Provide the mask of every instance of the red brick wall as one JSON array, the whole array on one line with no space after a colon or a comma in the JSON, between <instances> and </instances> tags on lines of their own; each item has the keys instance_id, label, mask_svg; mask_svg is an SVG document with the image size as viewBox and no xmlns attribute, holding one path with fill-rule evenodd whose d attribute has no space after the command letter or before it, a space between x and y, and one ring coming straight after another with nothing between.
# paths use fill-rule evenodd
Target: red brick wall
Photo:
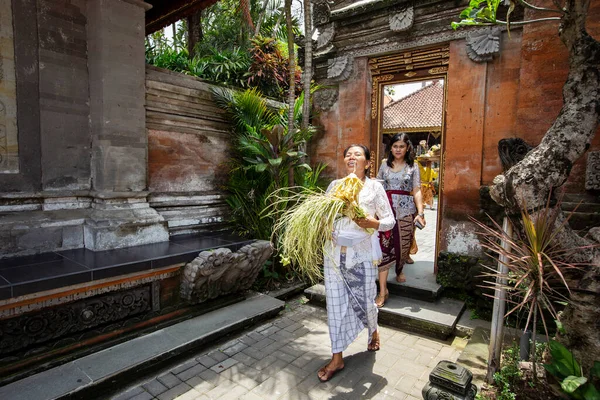
<instances>
[{"instance_id":1,"label":"red brick wall","mask_svg":"<svg viewBox=\"0 0 600 400\"><path fill-rule=\"evenodd\" d=\"M558 22L534 24L525 26L523 30L523 40L521 74L520 78L521 84L518 97L517 131L520 137L532 144L538 145L548 128L552 125L562 106L562 88L568 74L568 55L565 47L558 36ZM568 192L580 192L584 190L587 157L583 156L574 166L566 186ZM592 0L587 21L588 32L597 39L600 39L600 2ZM600 150L600 136L598 131L590 149L594 151ZM527 19L534 18L540 14L531 12L526 15Z\"/></svg>"},{"instance_id":2,"label":"red brick wall","mask_svg":"<svg viewBox=\"0 0 600 400\"><path fill-rule=\"evenodd\" d=\"M340 83L338 101L332 109L322 113L316 120L316 125L320 128L320 132L311 142L311 156L313 161L326 163L329 165L322 175L332 178L338 178L346 175L346 171L343 165L342 151L350 144L362 144L369 146L371 141L370 122L371 96L370 77L367 58L358 58L354 62L352 76L348 80Z\"/></svg>"}]
</instances>

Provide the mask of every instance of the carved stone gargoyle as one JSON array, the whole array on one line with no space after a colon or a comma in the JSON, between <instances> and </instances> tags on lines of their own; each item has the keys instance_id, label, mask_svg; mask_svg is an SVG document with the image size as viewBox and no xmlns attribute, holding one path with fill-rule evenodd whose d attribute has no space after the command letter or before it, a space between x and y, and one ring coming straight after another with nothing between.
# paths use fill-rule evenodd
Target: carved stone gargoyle
<instances>
[{"instance_id":1,"label":"carved stone gargoyle","mask_svg":"<svg viewBox=\"0 0 600 400\"><path fill-rule=\"evenodd\" d=\"M505 139L501 139L498 143L498 152L504 171L508 171L511 167L515 165L523 159L527 153L533 149L533 147L520 138L507 138Z\"/></svg>"},{"instance_id":2,"label":"carved stone gargoyle","mask_svg":"<svg viewBox=\"0 0 600 400\"><path fill-rule=\"evenodd\" d=\"M199 256L185 266L182 272L180 290L181 298L194 304L200 303L227 294L249 289L256 279L264 263L271 255L273 251L271 243L267 241L257 241L243 247L235 252L225 248L201 252Z\"/></svg>"}]
</instances>

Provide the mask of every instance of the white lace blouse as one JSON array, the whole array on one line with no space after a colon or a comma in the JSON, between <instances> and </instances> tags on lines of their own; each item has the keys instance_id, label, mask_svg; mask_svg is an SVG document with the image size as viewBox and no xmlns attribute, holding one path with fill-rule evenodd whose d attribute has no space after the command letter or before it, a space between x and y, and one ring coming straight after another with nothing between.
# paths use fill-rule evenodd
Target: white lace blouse
<instances>
[{"instance_id":1,"label":"white lace blouse","mask_svg":"<svg viewBox=\"0 0 600 400\"><path fill-rule=\"evenodd\" d=\"M377 217L380 223L378 231L387 231L392 229L396 222L384 189L380 182L366 178L365 183L359 194L359 204L368 215ZM348 249L346 264L350 266L363 262L373 262L373 242L379 247L378 236L378 232L376 231L364 240ZM335 222L335 231L354 231L358 233L362 233L366 232L353 221L346 217L344 217ZM328 254L334 255L335 244L329 242L325 247L325 262L327 263ZM340 180L334 180L328 187L327 192L331 191Z\"/></svg>"}]
</instances>

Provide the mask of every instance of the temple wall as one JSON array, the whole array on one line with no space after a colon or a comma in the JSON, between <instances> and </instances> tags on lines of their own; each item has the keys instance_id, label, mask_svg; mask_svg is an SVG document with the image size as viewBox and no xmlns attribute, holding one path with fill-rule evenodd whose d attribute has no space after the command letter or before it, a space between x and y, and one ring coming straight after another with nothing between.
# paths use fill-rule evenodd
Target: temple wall
<instances>
[{"instance_id":1,"label":"temple wall","mask_svg":"<svg viewBox=\"0 0 600 400\"><path fill-rule=\"evenodd\" d=\"M226 116L224 111L214 104L211 90L214 86L203 82L197 78L153 67L146 66L146 126L148 138L148 184L150 193L149 200L153 208L157 209L167 222L171 234L211 229L223 224L226 220L229 210L224 199L224 195L221 185L227 180L231 125Z\"/></svg>"},{"instance_id":2,"label":"temple wall","mask_svg":"<svg viewBox=\"0 0 600 400\"><path fill-rule=\"evenodd\" d=\"M318 25L325 35L318 44L315 70L318 83L327 87L326 107L316 101L316 109L323 108L316 120L322 130L311 147L312 161L329 163L324 175L333 178L343 176L345 172L340 166L342 145L354 141L374 145L374 132L364 111L370 111L370 97L373 89L371 73L367 63L369 58L408 51L437 44L449 43L450 51L446 82L447 88L445 126L443 143L444 161L443 192L439 225L441 230L438 252L444 250L473 253L478 251L478 242L472 234L474 230L467 218L480 212L480 188L491 183L502 170L497 148L499 139L518 137L536 146L555 119L562 105L562 88L568 72L567 54L557 34L559 23L545 23L526 26L522 29L512 29L510 39L507 32L501 32L500 50L491 61L479 63L471 60L467 54L465 38L470 29L452 31L449 27L450 21L455 20L463 7L457 3L422 0L409 7L399 0L382 10L375 2L339 13L340 4L329 10L322 6L316 10ZM585 189L585 181L588 152L574 167L566 187L567 192L589 196ZM596 37L600 37L600 4L592 4L588 18L589 32ZM589 151L600 150L600 135L596 134ZM364 127L364 131L356 132L357 127Z\"/></svg>"}]
</instances>

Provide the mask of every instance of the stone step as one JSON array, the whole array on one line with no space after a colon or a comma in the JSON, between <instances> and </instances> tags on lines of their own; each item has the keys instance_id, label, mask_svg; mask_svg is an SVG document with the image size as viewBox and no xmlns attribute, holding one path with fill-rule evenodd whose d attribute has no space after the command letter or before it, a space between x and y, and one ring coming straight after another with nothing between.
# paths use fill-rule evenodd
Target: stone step
<instances>
[{"instance_id":1,"label":"stone step","mask_svg":"<svg viewBox=\"0 0 600 400\"><path fill-rule=\"evenodd\" d=\"M402 283L397 283L395 271L391 268L388 275L387 284L390 294L394 294L405 297L431 302L435 302L441 294L442 288L436 281L435 275L432 273L433 269L433 262L415 260L414 264L405 264L403 271L406 277L406 282Z\"/></svg>"},{"instance_id":2,"label":"stone step","mask_svg":"<svg viewBox=\"0 0 600 400\"><path fill-rule=\"evenodd\" d=\"M465 307L464 302L458 300L446 298L440 298L434 302L423 301L391 294L384 307L379 310L379 321L381 324L403 329L419 333L436 338L445 339L452 334L457 323ZM321 305L325 305L325 287L321 284L317 284L305 290L305 293L310 300Z\"/></svg>"},{"instance_id":3,"label":"stone step","mask_svg":"<svg viewBox=\"0 0 600 400\"><path fill-rule=\"evenodd\" d=\"M88 399L114 385L124 385L138 375L150 369L156 369L173 358L188 352L196 350L224 337L230 333L244 329L279 313L285 306L284 302L262 294L256 294L246 300L167 327L62 365L12 383L0 388L0 399L22 400L43 399Z\"/></svg>"}]
</instances>

